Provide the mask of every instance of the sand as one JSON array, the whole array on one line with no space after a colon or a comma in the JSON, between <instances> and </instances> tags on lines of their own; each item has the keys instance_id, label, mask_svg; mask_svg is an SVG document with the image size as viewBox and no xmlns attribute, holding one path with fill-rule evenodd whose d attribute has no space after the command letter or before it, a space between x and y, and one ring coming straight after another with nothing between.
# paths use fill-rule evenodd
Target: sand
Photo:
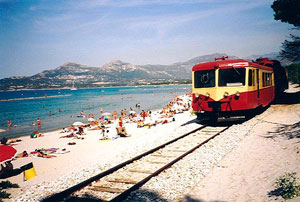
<instances>
[{"instance_id":1,"label":"sand","mask_svg":"<svg viewBox=\"0 0 300 202\"><path fill-rule=\"evenodd\" d=\"M257 117L260 121L252 130L250 135L246 137L237 149L233 151L222 160L218 167L216 167L203 179L199 185L191 190L186 194L188 201L271 201L284 201L281 197L269 196L270 191L274 190L274 183L277 178L287 172L297 172L299 178L300 176L300 109L300 104L276 104L267 109L265 112ZM293 87L288 93L299 94ZM300 201L300 197L290 200L291 201Z\"/></svg>"},{"instance_id":2,"label":"sand","mask_svg":"<svg viewBox=\"0 0 300 202\"><path fill-rule=\"evenodd\" d=\"M195 115L191 115L190 111L185 111L184 113L175 115L176 121L165 124L164 125L160 124L154 127L148 128L137 128L137 123L126 123L125 125L128 133L132 137L121 138L106 141L100 140L102 138L102 134L100 130L90 131L92 130L85 129L84 139L62 138L59 137L70 133L61 133L61 130L45 133L43 137L35 138L33 139L28 136L20 137L22 141L17 143L13 146L19 153L24 151L31 152L36 149L47 148L56 148L65 149L69 153L61 154L53 154L57 157L49 158L41 158L33 156L22 158L18 158L12 161L15 168L20 167L28 163L33 162L33 163L37 176L25 182L22 174L7 179L18 184L24 189L37 184L44 182L54 181L60 177L63 176L78 172L84 168L91 166L95 164L104 165L112 161L121 154L129 153L128 156L135 156L141 153L140 151L140 147L148 142L155 143L155 139L159 139L164 137L171 133L173 133L176 128L190 120L195 119ZM110 131L109 134L116 133L116 123L115 123L108 126ZM75 142L77 145L68 145L69 142ZM196 123L194 127L199 127Z\"/></svg>"}]
</instances>

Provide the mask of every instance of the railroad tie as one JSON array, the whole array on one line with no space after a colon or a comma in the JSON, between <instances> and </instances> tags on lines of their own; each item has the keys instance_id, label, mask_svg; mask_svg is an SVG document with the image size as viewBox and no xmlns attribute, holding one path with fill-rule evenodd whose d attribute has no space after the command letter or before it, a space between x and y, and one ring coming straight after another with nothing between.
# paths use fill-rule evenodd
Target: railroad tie
<instances>
[{"instance_id":1,"label":"railroad tie","mask_svg":"<svg viewBox=\"0 0 300 202\"><path fill-rule=\"evenodd\" d=\"M156 161L150 160L148 160L146 161L152 164L166 164L169 162Z\"/></svg>"},{"instance_id":2,"label":"railroad tie","mask_svg":"<svg viewBox=\"0 0 300 202\"><path fill-rule=\"evenodd\" d=\"M107 179L106 181L115 183L119 183L132 184L136 184L140 181L139 180L135 180L127 178L128 179L124 178L116 178L114 179Z\"/></svg>"},{"instance_id":3,"label":"railroad tie","mask_svg":"<svg viewBox=\"0 0 300 202\"><path fill-rule=\"evenodd\" d=\"M157 157L166 158L173 158L178 156L163 155L157 154L156 154L152 154L153 157Z\"/></svg>"},{"instance_id":4,"label":"railroad tie","mask_svg":"<svg viewBox=\"0 0 300 202\"><path fill-rule=\"evenodd\" d=\"M127 189L114 188L103 186L94 186L90 188L91 190L104 192L115 193L122 193Z\"/></svg>"},{"instance_id":5,"label":"railroad tie","mask_svg":"<svg viewBox=\"0 0 300 202\"><path fill-rule=\"evenodd\" d=\"M154 171L148 170L144 170L134 169L130 169L129 172L140 173L148 174L152 174L153 172Z\"/></svg>"},{"instance_id":6,"label":"railroad tie","mask_svg":"<svg viewBox=\"0 0 300 202\"><path fill-rule=\"evenodd\" d=\"M173 150L169 150L167 151L176 152L187 152L189 150L177 149L171 149Z\"/></svg>"}]
</instances>

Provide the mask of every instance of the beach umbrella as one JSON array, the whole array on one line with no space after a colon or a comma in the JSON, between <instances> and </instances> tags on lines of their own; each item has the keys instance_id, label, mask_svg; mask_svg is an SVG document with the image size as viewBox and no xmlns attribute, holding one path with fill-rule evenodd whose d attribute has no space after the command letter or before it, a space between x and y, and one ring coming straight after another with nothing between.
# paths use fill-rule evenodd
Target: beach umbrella
<instances>
[{"instance_id":1,"label":"beach umbrella","mask_svg":"<svg viewBox=\"0 0 300 202\"><path fill-rule=\"evenodd\" d=\"M89 118L88 121L91 122L95 121L95 119L93 118Z\"/></svg>"},{"instance_id":2,"label":"beach umbrella","mask_svg":"<svg viewBox=\"0 0 300 202\"><path fill-rule=\"evenodd\" d=\"M107 120L111 117L107 115L103 116L105 115L101 116L101 118L99 119L105 120L106 119Z\"/></svg>"},{"instance_id":3,"label":"beach umbrella","mask_svg":"<svg viewBox=\"0 0 300 202\"><path fill-rule=\"evenodd\" d=\"M11 160L14 158L17 152L16 149L13 148L13 147L6 145L0 145L0 164Z\"/></svg>"},{"instance_id":4,"label":"beach umbrella","mask_svg":"<svg viewBox=\"0 0 300 202\"><path fill-rule=\"evenodd\" d=\"M105 112L100 115L105 116L110 116L112 114L108 112Z\"/></svg>"},{"instance_id":5,"label":"beach umbrella","mask_svg":"<svg viewBox=\"0 0 300 202\"><path fill-rule=\"evenodd\" d=\"M71 125L75 126L79 126L86 125L84 123L80 122L75 122Z\"/></svg>"}]
</instances>

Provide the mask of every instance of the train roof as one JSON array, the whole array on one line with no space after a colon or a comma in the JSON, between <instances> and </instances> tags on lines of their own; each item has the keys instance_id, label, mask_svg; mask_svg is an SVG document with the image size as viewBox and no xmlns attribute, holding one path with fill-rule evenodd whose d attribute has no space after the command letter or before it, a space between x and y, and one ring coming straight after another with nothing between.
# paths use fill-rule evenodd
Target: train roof
<instances>
[{"instance_id":1,"label":"train roof","mask_svg":"<svg viewBox=\"0 0 300 202\"><path fill-rule=\"evenodd\" d=\"M225 69L234 67L236 68L249 67L256 67L262 69L268 70L272 70L272 68L252 62L246 60L240 59L234 59L230 60L224 60L214 61L210 62L202 63L195 65L192 69L192 71L208 70L215 69Z\"/></svg>"}]
</instances>

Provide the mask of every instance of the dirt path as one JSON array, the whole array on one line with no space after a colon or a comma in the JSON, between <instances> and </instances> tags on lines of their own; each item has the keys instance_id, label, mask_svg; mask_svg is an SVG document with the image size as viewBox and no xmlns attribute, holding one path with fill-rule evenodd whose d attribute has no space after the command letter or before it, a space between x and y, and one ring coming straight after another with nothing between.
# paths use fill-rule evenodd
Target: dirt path
<instances>
[{"instance_id":1,"label":"dirt path","mask_svg":"<svg viewBox=\"0 0 300 202\"><path fill-rule=\"evenodd\" d=\"M221 162L218 167L214 168L205 178L201 183L187 194L187 201L285 201L280 197L269 195L270 191L274 190L273 184L277 178L287 172L296 172L300 178L300 104L294 104L277 104L273 105L264 112L255 118L260 120L258 124L253 128L250 135L246 137L238 148L226 156ZM287 103L294 102L296 100L290 100L289 97L299 97L299 92L292 91L287 96ZM291 201L300 201L300 197L290 200ZM284 99L279 102L284 103Z\"/></svg>"}]
</instances>

